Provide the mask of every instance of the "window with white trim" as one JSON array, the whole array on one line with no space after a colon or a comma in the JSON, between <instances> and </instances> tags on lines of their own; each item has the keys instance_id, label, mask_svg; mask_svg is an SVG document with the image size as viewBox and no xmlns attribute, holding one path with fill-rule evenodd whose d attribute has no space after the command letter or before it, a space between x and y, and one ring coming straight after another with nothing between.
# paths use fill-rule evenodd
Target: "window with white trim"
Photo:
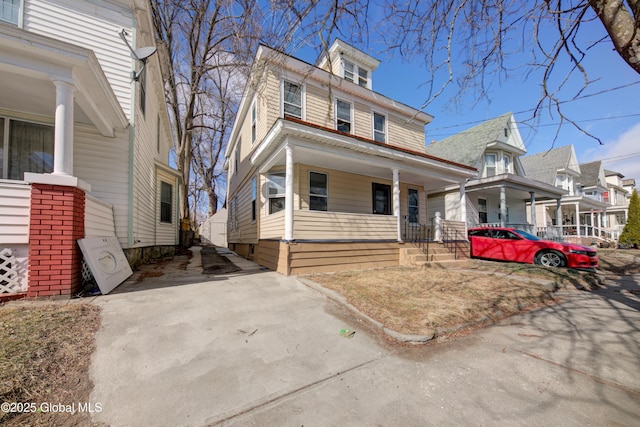
<instances>
[{"instance_id":1,"label":"window with white trim","mask_svg":"<svg viewBox=\"0 0 640 427\"><path fill-rule=\"evenodd\" d=\"M355 83L362 87L368 88L370 87L369 80L369 71L365 68L359 66L347 60L343 59L343 77L344 79Z\"/></svg>"},{"instance_id":2,"label":"window with white trim","mask_svg":"<svg viewBox=\"0 0 640 427\"><path fill-rule=\"evenodd\" d=\"M160 197L160 223L172 223L173 203L173 186L161 180Z\"/></svg>"},{"instance_id":3,"label":"window with white trim","mask_svg":"<svg viewBox=\"0 0 640 427\"><path fill-rule=\"evenodd\" d=\"M354 82L354 73L355 65L347 60L343 60L343 78L349 81Z\"/></svg>"},{"instance_id":4,"label":"window with white trim","mask_svg":"<svg viewBox=\"0 0 640 427\"><path fill-rule=\"evenodd\" d=\"M0 22L8 23L13 25L20 26L21 24L21 19L23 3L24 0L0 0Z\"/></svg>"},{"instance_id":5,"label":"window with white trim","mask_svg":"<svg viewBox=\"0 0 640 427\"><path fill-rule=\"evenodd\" d=\"M352 125L352 104L348 102L337 99L336 102L336 130L347 133L351 133Z\"/></svg>"},{"instance_id":6,"label":"window with white trim","mask_svg":"<svg viewBox=\"0 0 640 427\"><path fill-rule=\"evenodd\" d=\"M252 221L256 221L257 213L257 177L253 176L255 177L252 177L251 186L251 217Z\"/></svg>"},{"instance_id":7,"label":"window with white trim","mask_svg":"<svg viewBox=\"0 0 640 427\"><path fill-rule=\"evenodd\" d=\"M408 191L408 221L411 223L419 223L419 193L417 189L413 189L409 188Z\"/></svg>"},{"instance_id":8,"label":"window with white trim","mask_svg":"<svg viewBox=\"0 0 640 427\"><path fill-rule=\"evenodd\" d=\"M309 171L309 210L328 211L328 177L326 173L314 172Z\"/></svg>"},{"instance_id":9,"label":"window with white trim","mask_svg":"<svg viewBox=\"0 0 640 427\"><path fill-rule=\"evenodd\" d=\"M485 155L485 177L489 177L494 176L497 174L497 158L496 154L492 153L488 153L486 154Z\"/></svg>"},{"instance_id":10,"label":"window with white trim","mask_svg":"<svg viewBox=\"0 0 640 427\"><path fill-rule=\"evenodd\" d=\"M478 209L479 223L482 224L486 224L488 221L487 200L485 199L478 199Z\"/></svg>"},{"instance_id":11,"label":"window with white trim","mask_svg":"<svg viewBox=\"0 0 640 427\"><path fill-rule=\"evenodd\" d=\"M386 143L386 118L384 115L373 112L373 133L375 141L380 142Z\"/></svg>"},{"instance_id":12,"label":"window with white trim","mask_svg":"<svg viewBox=\"0 0 640 427\"><path fill-rule=\"evenodd\" d=\"M272 173L268 175L267 193L268 201L268 213L271 214L284 210L285 204L285 175L284 171L279 173Z\"/></svg>"},{"instance_id":13,"label":"window with white trim","mask_svg":"<svg viewBox=\"0 0 640 427\"><path fill-rule=\"evenodd\" d=\"M503 173L512 173L512 160L511 155L505 154L503 154L502 174Z\"/></svg>"},{"instance_id":14,"label":"window with white trim","mask_svg":"<svg viewBox=\"0 0 640 427\"><path fill-rule=\"evenodd\" d=\"M256 123L257 125L257 101L254 101L254 102L251 109L251 143L254 144L256 140L257 132Z\"/></svg>"},{"instance_id":15,"label":"window with white trim","mask_svg":"<svg viewBox=\"0 0 640 427\"><path fill-rule=\"evenodd\" d=\"M285 117L292 117L302 119L302 85L296 84L285 80L283 83L283 113Z\"/></svg>"},{"instance_id":16,"label":"window with white trim","mask_svg":"<svg viewBox=\"0 0 640 427\"><path fill-rule=\"evenodd\" d=\"M241 140L239 140L235 151L234 158L234 174L236 174L238 172L239 168L240 150Z\"/></svg>"},{"instance_id":17,"label":"window with white trim","mask_svg":"<svg viewBox=\"0 0 640 427\"><path fill-rule=\"evenodd\" d=\"M0 117L0 179L23 180L25 172L42 173L53 173L54 155L54 126Z\"/></svg>"}]
</instances>

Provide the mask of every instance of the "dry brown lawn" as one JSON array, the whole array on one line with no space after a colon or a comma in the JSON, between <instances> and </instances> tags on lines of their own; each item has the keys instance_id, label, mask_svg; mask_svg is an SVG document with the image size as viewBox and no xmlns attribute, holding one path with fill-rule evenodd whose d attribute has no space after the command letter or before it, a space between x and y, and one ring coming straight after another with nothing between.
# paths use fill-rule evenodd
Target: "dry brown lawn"
<instances>
[{"instance_id":1,"label":"dry brown lawn","mask_svg":"<svg viewBox=\"0 0 640 427\"><path fill-rule=\"evenodd\" d=\"M346 298L348 302L362 312L390 329L403 334L427 334L434 331L440 336L465 324L473 324L484 320L518 312L525 308L551 301L553 297L551 292L542 285L531 281L467 271L398 267L391 268L312 275L307 278L339 293Z\"/></svg>"},{"instance_id":2,"label":"dry brown lawn","mask_svg":"<svg viewBox=\"0 0 640 427\"><path fill-rule=\"evenodd\" d=\"M89 365L94 346L94 337L100 325L99 307L84 302L69 304L19 301L0 307L0 402L36 404L30 409L39 409L41 404L54 403L68 404L88 401L93 386L89 378ZM41 426L92 425L88 414L75 414L46 412L24 413L0 411L0 425L15 426Z\"/></svg>"}]
</instances>

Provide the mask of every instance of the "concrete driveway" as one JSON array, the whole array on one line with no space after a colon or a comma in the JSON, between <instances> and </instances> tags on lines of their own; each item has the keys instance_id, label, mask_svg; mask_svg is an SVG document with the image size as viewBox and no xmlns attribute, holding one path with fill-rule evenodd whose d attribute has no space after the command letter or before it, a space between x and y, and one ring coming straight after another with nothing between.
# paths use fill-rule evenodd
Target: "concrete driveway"
<instances>
[{"instance_id":1,"label":"concrete driveway","mask_svg":"<svg viewBox=\"0 0 640 427\"><path fill-rule=\"evenodd\" d=\"M234 426L257 425L299 426L550 425L636 425L640 416L640 277L630 277L596 293L564 292L565 303L509 318L499 324L447 342L416 347L395 345L346 309L292 278L259 269L256 265L229 254L244 270L221 276L202 275L198 251L185 270L167 267L165 276L126 282L111 294L96 299L103 310L103 326L98 335L91 373L95 386L90 401L102 404L102 412L94 414L94 420L114 426L194 426L215 425ZM357 330L351 339L339 335L342 328Z\"/></svg>"}]
</instances>

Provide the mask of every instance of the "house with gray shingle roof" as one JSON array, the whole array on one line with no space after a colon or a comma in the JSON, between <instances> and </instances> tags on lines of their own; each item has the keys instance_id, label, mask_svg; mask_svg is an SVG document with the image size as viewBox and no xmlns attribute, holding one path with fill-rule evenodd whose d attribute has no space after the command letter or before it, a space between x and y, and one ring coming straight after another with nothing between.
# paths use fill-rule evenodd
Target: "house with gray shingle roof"
<instances>
[{"instance_id":1,"label":"house with gray shingle roof","mask_svg":"<svg viewBox=\"0 0 640 427\"><path fill-rule=\"evenodd\" d=\"M567 193L558 201L543 201L536 206L535 215L537 227L561 226L564 240L580 239L586 237L604 237L606 226L605 212L608 205L603 198L603 194L606 190L606 181L600 161L579 165L573 145L568 145L520 158L526 176L534 179L563 189Z\"/></svg>"},{"instance_id":2,"label":"house with gray shingle roof","mask_svg":"<svg viewBox=\"0 0 640 427\"><path fill-rule=\"evenodd\" d=\"M604 173L606 182L607 189L603 196L604 201L609 203L606 212L606 225L613 233L619 236L623 229L628 217L628 207L635 183L635 179L624 179L624 175L618 172L604 169Z\"/></svg>"},{"instance_id":3,"label":"house with gray shingle roof","mask_svg":"<svg viewBox=\"0 0 640 427\"><path fill-rule=\"evenodd\" d=\"M471 166L479 170L478 175L467 182L463 192L466 202L467 222L468 226L488 225L515 226L531 230L536 221L529 222L527 218L535 215L535 209L527 215L527 204L535 206L542 201L549 200L555 203L563 197L565 191L548 182L531 179L526 175L520 159L527 152L513 114L507 113L435 143L426 146L426 153L435 156ZM445 218L459 218L460 202L459 187L451 187L442 192L428 195L428 216L433 217L436 211L444 212Z\"/></svg>"}]
</instances>

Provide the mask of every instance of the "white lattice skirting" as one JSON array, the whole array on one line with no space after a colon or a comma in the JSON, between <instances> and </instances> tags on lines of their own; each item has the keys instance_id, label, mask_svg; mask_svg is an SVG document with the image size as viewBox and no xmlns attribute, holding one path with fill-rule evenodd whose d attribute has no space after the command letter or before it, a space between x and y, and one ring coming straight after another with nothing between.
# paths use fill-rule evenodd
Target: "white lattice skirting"
<instances>
[{"instance_id":1,"label":"white lattice skirting","mask_svg":"<svg viewBox=\"0 0 640 427\"><path fill-rule=\"evenodd\" d=\"M5 248L0 251L0 294L13 294L25 292L27 291L22 286L18 279L19 278L17 270L17 261L13 254L11 249Z\"/></svg>"}]
</instances>

